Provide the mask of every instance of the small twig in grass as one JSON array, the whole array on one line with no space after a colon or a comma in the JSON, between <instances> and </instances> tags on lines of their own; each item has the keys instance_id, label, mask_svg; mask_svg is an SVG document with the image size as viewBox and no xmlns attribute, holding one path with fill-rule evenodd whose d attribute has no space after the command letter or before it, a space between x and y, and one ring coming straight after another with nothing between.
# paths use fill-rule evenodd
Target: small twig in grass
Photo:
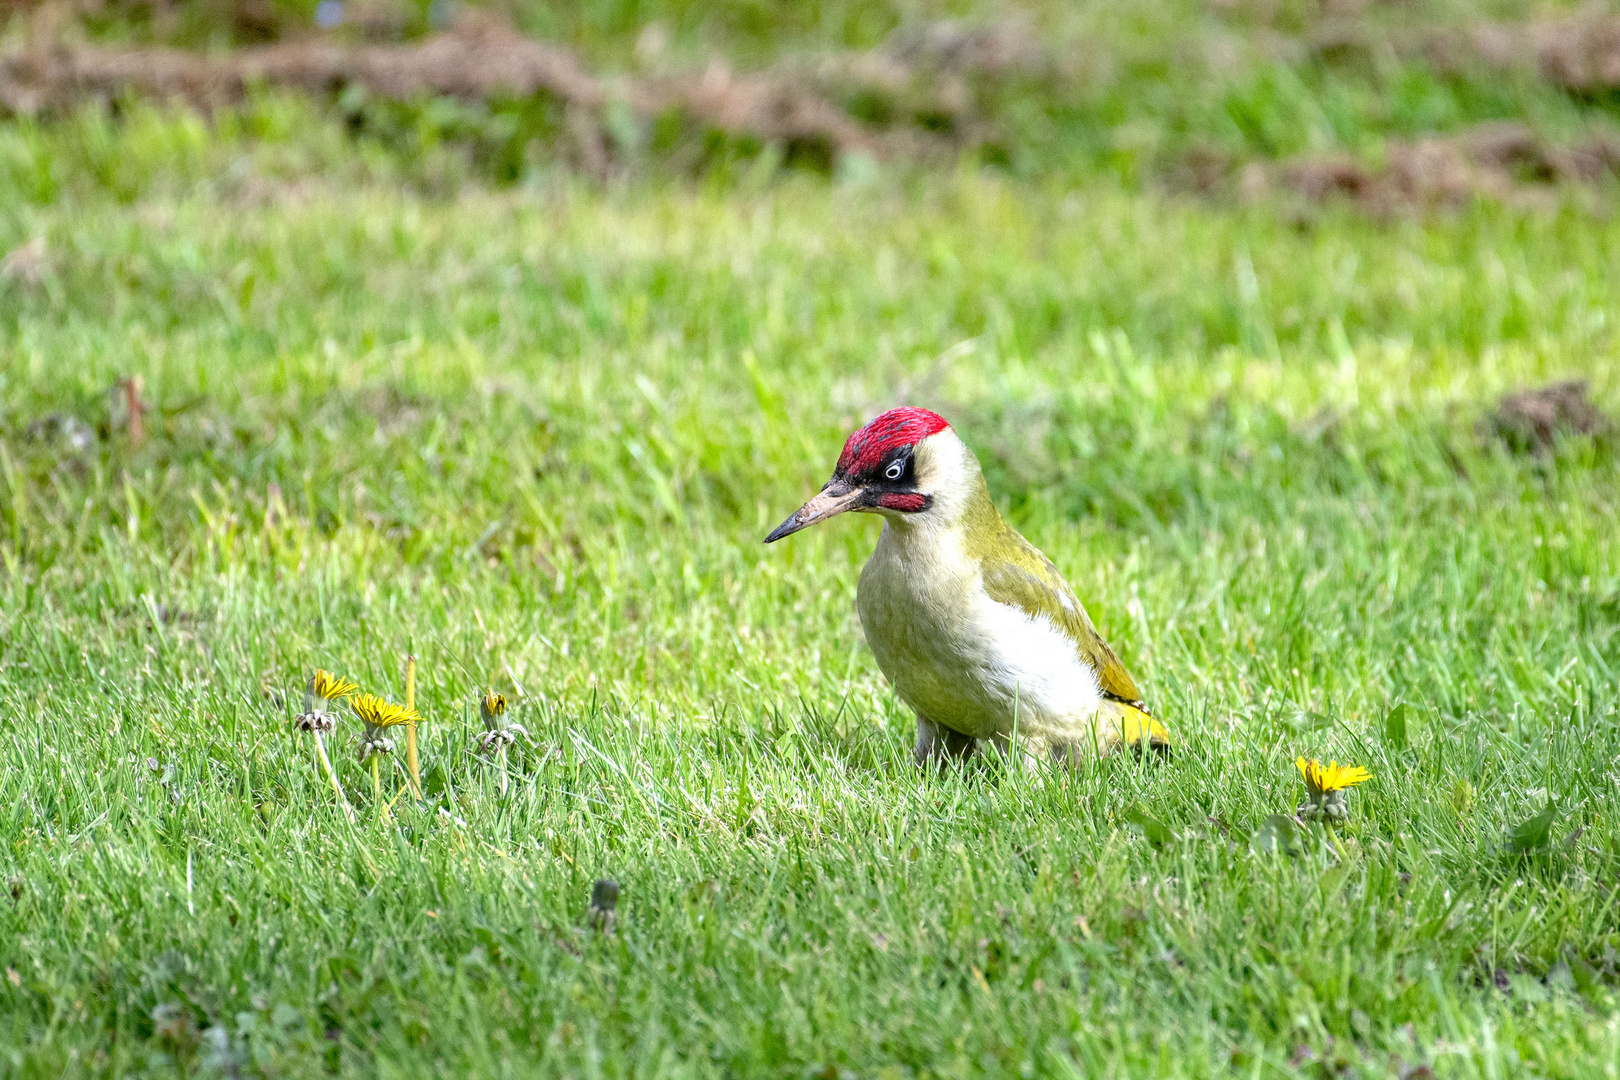
<instances>
[{"instance_id":1,"label":"small twig in grass","mask_svg":"<svg viewBox=\"0 0 1620 1080\"><path fill-rule=\"evenodd\" d=\"M408 654L406 658L405 691L405 710L413 716L406 721L406 763L410 787L414 797L420 800L422 795L419 766L416 723L414 705L417 658L412 654Z\"/></svg>"},{"instance_id":2,"label":"small twig in grass","mask_svg":"<svg viewBox=\"0 0 1620 1080\"><path fill-rule=\"evenodd\" d=\"M114 429L122 428L127 432L131 445L138 447L144 442L144 415L150 406L143 398L144 380L140 375L120 377L112 390L111 424Z\"/></svg>"}]
</instances>

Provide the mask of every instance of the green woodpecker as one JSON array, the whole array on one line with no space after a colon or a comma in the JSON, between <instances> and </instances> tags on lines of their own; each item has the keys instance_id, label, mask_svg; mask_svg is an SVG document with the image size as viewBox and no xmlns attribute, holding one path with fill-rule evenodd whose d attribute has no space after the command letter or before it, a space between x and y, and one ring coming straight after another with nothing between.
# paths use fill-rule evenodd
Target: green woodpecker
<instances>
[{"instance_id":1,"label":"green woodpecker","mask_svg":"<svg viewBox=\"0 0 1620 1080\"><path fill-rule=\"evenodd\" d=\"M1105 754L1123 744L1167 749L1166 728L1150 715L1134 682L1052 562L1002 519L990 497L978 460L942 418L922 408L891 409L849 437L832 477L818 494L767 536L767 544L845 511L875 512L886 518L876 549L860 575L856 601L866 638L881 669L919 719L915 753L919 761L971 755L979 739L1005 751L1015 736L1024 753L1069 760L1086 753Z\"/></svg>"}]
</instances>

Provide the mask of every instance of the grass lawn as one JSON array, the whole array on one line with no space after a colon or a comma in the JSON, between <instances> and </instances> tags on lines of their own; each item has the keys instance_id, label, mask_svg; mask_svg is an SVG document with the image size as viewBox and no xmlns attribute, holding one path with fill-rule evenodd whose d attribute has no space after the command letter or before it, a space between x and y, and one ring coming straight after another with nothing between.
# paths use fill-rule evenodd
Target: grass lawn
<instances>
[{"instance_id":1,"label":"grass lawn","mask_svg":"<svg viewBox=\"0 0 1620 1080\"><path fill-rule=\"evenodd\" d=\"M360 168L334 120L252 146L178 117L138 112L94 138L106 176L35 201L13 195L65 169L47 132L18 123L1 130L0 252L47 240L0 282L0 1021L0 1070L9 1075L923 1075L1606 1076L1620 1064L1620 711L1620 478L1613 441L1575 437L1542 454L1508 452L1485 423L1501 393L1563 377L1590 377L1595 402L1617 412L1620 220L1579 200L1378 220L1333 208L1302 217L1121 187L973 173L594 187L563 181L418 195ZM862 643L852 596L880 522L846 517L766 549L761 538L824 480L849 429L899 400L937 408L978 452L1003 509L1067 574L1180 743L1168 764L1120 756L1067 774L988 765L940 777L911 764L912 724ZM348 717L329 740L352 825L291 719L317 666L402 701L404 654L417 655L424 802L413 801L391 761L378 804ZM1301 799L1298 754L1370 767L1338 834L1278 826ZM499 769L477 754L478 695L502 691L534 741ZM586 904L596 877L622 883L615 934L592 931ZM144 379L143 439L112 409L108 388L130 374ZM176 160L210 180L163 181Z\"/></svg>"}]
</instances>

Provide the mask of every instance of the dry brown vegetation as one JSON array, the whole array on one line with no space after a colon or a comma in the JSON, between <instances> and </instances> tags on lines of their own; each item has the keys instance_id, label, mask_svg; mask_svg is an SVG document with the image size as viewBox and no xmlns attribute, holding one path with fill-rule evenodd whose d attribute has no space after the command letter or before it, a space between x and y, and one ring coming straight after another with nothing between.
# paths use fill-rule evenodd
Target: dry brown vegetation
<instances>
[{"instance_id":1,"label":"dry brown vegetation","mask_svg":"<svg viewBox=\"0 0 1620 1080\"><path fill-rule=\"evenodd\" d=\"M382 99L408 100L429 96L487 99L548 94L563 102L574 118L597 118L610 104L621 103L642 118L678 112L697 125L784 144L816 144L835 154L854 150L881 155L897 139L922 132L954 142L982 136L984 129L965 79L1039 68L1042 52L1014 23L972 28L945 22L898 34L883 49L778 65L745 75L716 62L700 73L606 76L593 72L564 47L523 37L497 21L477 16L418 43L353 45L321 39L292 40L221 54L201 54L172 49L50 45L0 57L0 108L27 115L66 108L85 99L109 100L130 92L207 108L237 99L254 86L274 86L325 95L354 86ZM887 104L876 121L858 121L839 102L862 92L879 94ZM586 130L586 143L602 139ZM599 145L586 156L606 154Z\"/></svg>"}]
</instances>

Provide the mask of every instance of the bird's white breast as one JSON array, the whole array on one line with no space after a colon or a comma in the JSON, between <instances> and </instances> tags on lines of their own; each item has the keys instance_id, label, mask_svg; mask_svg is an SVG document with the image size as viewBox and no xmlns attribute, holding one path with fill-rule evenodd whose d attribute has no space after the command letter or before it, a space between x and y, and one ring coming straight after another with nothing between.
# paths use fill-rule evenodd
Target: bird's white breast
<instances>
[{"instance_id":1,"label":"bird's white breast","mask_svg":"<svg viewBox=\"0 0 1620 1080\"><path fill-rule=\"evenodd\" d=\"M1033 616L1016 607L993 600L981 591L974 621L980 628L984 645L980 666L985 679L999 688L1001 698L1016 697L1019 729L1030 734L1060 738L1072 734L1094 717L1101 700L1097 677L1080 655L1075 643L1044 616Z\"/></svg>"},{"instance_id":2,"label":"bird's white breast","mask_svg":"<svg viewBox=\"0 0 1620 1080\"><path fill-rule=\"evenodd\" d=\"M1033 617L1018 608L992 599L984 589L981 567L964 553L951 530L888 525L862 575L857 600L866 637L882 670L906 702L922 716L976 738L1009 737L1016 727L1020 735L1061 741L1081 737L1095 715L1100 699L1096 676L1080 655L1074 643L1045 617Z\"/></svg>"}]
</instances>

